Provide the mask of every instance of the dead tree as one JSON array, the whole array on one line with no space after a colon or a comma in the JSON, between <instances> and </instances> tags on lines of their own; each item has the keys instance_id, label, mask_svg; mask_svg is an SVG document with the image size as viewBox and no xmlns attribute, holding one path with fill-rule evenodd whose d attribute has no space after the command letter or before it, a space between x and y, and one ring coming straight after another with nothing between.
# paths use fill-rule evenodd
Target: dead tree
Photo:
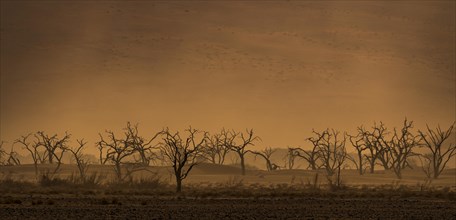
<instances>
[{"instance_id":1,"label":"dead tree","mask_svg":"<svg viewBox=\"0 0 456 220\"><path fill-rule=\"evenodd\" d=\"M357 154L357 160L349 156L347 158L353 162L358 170L360 175L364 175L364 162L363 160L364 156L363 151L367 150L367 148L365 140L364 132L362 127L358 127L358 134L355 136L347 135L349 136L349 140L352 145L355 149Z\"/></svg>"},{"instance_id":2,"label":"dead tree","mask_svg":"<svg viewBox=\"0 0 456 220\"><path fill-rule=\"evenodd\" d=\"M422 141L424 142L423 146L431 152L428 154L422 154L421 157L423 157L425 162L429 163L430 170L428 171L432 172L432 176L435 180L438 178L446 166L448 162L456 153L456 145L451 145L454 143L450 143L446 149L444 149L444 143L452 134L455 123L453 123L446 131L442 130L439 125L434 131L426 124L427 130L426 132L418 131Z\"/></svg>"},{"instance_id":3,"label":"dead tree","mask_svg":"<svg viewBox=\"0 0 456 220\"><path fill-rule=\"evenodd\" d=\"M246 133L232 131L228 133L228 137L225 139L225 143L224 143L227 148L234 152L239 156L242 173L242 175L245 175L245 155L251 151L246 148L249 146L254 146L254 142L258 140L262 140L257 136L254 136L254 134L253 129L247 130L249 129L246 129Z\"/></svg>"},{"instance_id":4,"label":"dead tree","mask_svg":"<svg viewBox=\"0 0 456 220\"><path fill-rule=\"evenodd\" d=\"M367 161L369 162L370 168L370 173L374 173L375 169L375 166L378 160L385 170L389 170L391 167L391 159L389 150L389 145L385 143L385 137L389 134L384 124L381 121L378 125L376 122L372 128L372 131L365 130L361 127L359 133L363 135L365 145L369 153L366 156Z\"/></svg>"},{"instance_id":5,"label":"dead tree","mask_svg":"<svg viewBox=\"0 0 456 220\"><path fill-rule=\"evenodd\" d=\"M124 141L128 142L128 145L132 146L139 155L139 161L142 165L146 166L150 165L152 154L153 156L153 152L152 150L157 148L157 147L151 143L158 137L163 134L163 131L160 131L154 134L154 136L150 139L146 139L143 137L139 135L138 126L137 124L133 126L128 121L127 124L126 128L124 128L125 136L129 138Z\"/></svg>"},{"instance_id":6,"label":"dead tree","mask_svg":"<svg viewBox=\"0 0 456 220\"><path fill-rule=\"evenodd\" d=\"M390 149L388 144L385 144L385 139L389 133L386 128L382 122L381 121L379 125L374 124L374 129L373 133L371 133L372 138L371 141L371 146L376 149L377 157L377 158L384 170L388 170L392 169L393 161L392 163L392 158L390 153ZM375 172L372 168L371 173Z\"/></svg>"},{"instance_id":7,"label":"dead tree","mask_svg":"<svg viewBox=\"0 0 456 220\"><path fill-rule=\"evenodd\" d=\"M305 150L301 148L293 148L293 151L296 156L301 158L307 161L308 165L307 169L316 170L320 167L318 163L319 157L318 149L318 145L314 145L318 142L316 139L310 138L306 140L308 140L312 142L313 144L313 146L311 150Z\"/></svg>"},{"instance_id":8,"label":"dead tree","mask_svg":"<svg viewBox=\"0 0 456 220\"><path fill-rule=\"evenodd\" d=\"M173 168L174 173L176 182L176 192L181 192L182 188L182 182L188 175L194 166L198 164L197 159L200 155L207 138L207 133L200 131L190 128L186 130L188 136L184 139L180 136L179 132L172 132L167 129L164 132L163 142L161 145L161 150L166 158L171 164ZM201 137L196 137L202 133Z\"/></svg>"},{"instance_id":9,"label":"dead tree","mask_svg":"<svg viewBox=\"0 0 456 220\"><path fill-rule=\"evenodd\" d=\"M59 138L57 134L50 136L46 134L42 131L38 131L35 136L38 140L39 138L39 144L46 148L46 155L49 164L54 164L54 159L58 160L57 161L57 167L60 167L62 157L67 147L66 145L71 135L66 132L65 131L65 135L61 138Z\"/></svg>"},{"instance_id":10,"label":"dead tree","mask_svg":"<svg viewBox=\"0 0 456 220\"><path fill-rule=\"evenodd\" d=\"M7 153L5 152L7 158L4 164L8 166L11 166L20 165L21 163L19 159L19 154L15 151L14 150L14 144L13 144L9 153Z\"/></svg>"},{"instance_id":11,"label":"dead tree","mask_svg":"<svg viewBox=\"0 0 456 220\"><path fill-rule=\"evenodd\" d=\"M422 171L425 173L427 180L430 180L434 178L433 172L432 161L432 154L419 154L418 157L420 161Z\"/></svg>"},{"instance_id":12,"label":"dead tree","mask_svg":"<svg viewBox=\"0 0 456 220\"><path fill-rule=\"evenodd\" d=\"M109 158L107 156L107 152L108 148L103 144L101 142L97 142L96 145L99 152L99 161L100 165L104 165L108 162Z\"/></svg>"},{"instance_id":13,"label":"dead tree","mask_svg":"<svg viewBox=\"0 0 456 220\"><path fill-rule=\"evenodd\" d=\"M250 151L256 156L260 156L265 160L266 164L266 168L268 171L277 170L278 167L277 164L275 164L271 162L271 158L272 154L276 152L277 149L273 149L270 147L265 149L261 151Z\"/></svg>"},{"instance_id":14,"label":"dead tree","mask_svg":"<svg viewBox=\"0 0 456 220\"><path fill-rule=\"evenodd\" d=\"M398 131L395 127L394 131L393 136L390 141L383 142L388 146L389 152L392 162L392 169L396 175L398 179L402 179L402 171L408 164L408 160L411 156L415 156L412 150L419 145L420 137L417 135L412 134L413 125L413 121L408 122L406 118L400 131Z\"/></svg>"},{"instance_id":15,"label":"dead tree","mask_svg":"<svg viewBox=\"0 0 456 220\"><path fill-rule=\"evenodd\" d=\"M344 133L343 138L339 139L340 134L338 131L326 129L326 130L320 133L321 132L312 131L317 137L312 139L314 144L318 147L318 153L323 167L326 171L329 183L332 185L332 176L336 173L336 185L338 188L341 184L341 178L340 174L342 166L345 161L347 157L347 154L345 146L346 142L346 136Z\"/></svg>"},{"instance_id":16,"label":"dead tree","mask_svg":"<svg viewBox=\"0 0 456 220\"><path fill-rule=\"evenodd\" d=\"M123 164L128 163L126 160L136 152L135 148L127 140L130 138L127 132L125 139L117 138L114 132L107 130L105 132L107 137L105 138L99 133L100 139L97 143L101 153L105 148L106 154L105 158L101 158L105 163L108 162L112 163L114 165L114 169L118 182L123 182L127 176L122 173Z\"/></svg>"},{"instance_id":17,"label":"dead tree","mask_svg":"<svg viewBox=\"0 0 456 220\"><path fill-rule=\"evenodd\" d=\"M84 148L87 143L83 139L81 140L76 140L79 146L74 148L68 148L68 150L72 155L73 156L75 161L78 168L79 173L79 177L81 181L81 182L85 182L86 178L87 168L88 170L89 161L86 159L84 154L83 153Z\"/></svg>"},{"instance_id":18,"label":"dead tree","mask_svg":"<svg viewBox=\"0 0 456 220\"><path fill-rule=\"evenodd\" d=\"M29 135L22 136L18 139L15 140L14 144L21 144L23 148L25 148L30 154L33 161L34 168L36 177L38 177L38 164L40 163L44 163L46 152L43 146L39 143L39 139L37 139L33 142L30 141L29 138L33 134L27 134ZM43 148L42 152L39 148Z\"/></svg>"},{"instance_id":19,"label":"dead tree","mask_svg":"<svg viewBox=\"0 0 456 220\"><path fill-rule=\"evenodd\" d=\"M208 135L208 137L205 145L203 149L202 150L202 156L207 160L214 164L224 164L225 159L227 154L229 150L225 145L225 141L228 137L228 133L229 132L224 129L222 129L222 131L213 135Z\"/></svg>"},{"instance_id":20,"label":"dead tree","mask_svg":"<svg viewBox=\"0 0 456 220\"><path fill-rule=\"evenodd\" d=\"M283 159L285 160L285 167L289 169L290 170L294 169L296 159L298 155L297 154L295 148L288 147L287 149L287 153Z\"/></svg>"},{"instance_id":21,"label":"dead tree","mask_svg":"<svg viewBox=\"0 0 456 220\"><path fill-rule=\"evenodd\" d=\"M57 134L50 136L46 134L42 131L38 131L35 135L36 139L38 140L38 144L44 147L45 148L46 156L45 156L47 159L49 164L53 164L57 163L53 171L52 170L52 175L56 174L60 169L62 163L62 159L67 149L67 144L71 135L66 132L65 131L65 135L61 138L59 138Z\"/></svg>"}]
</instances>

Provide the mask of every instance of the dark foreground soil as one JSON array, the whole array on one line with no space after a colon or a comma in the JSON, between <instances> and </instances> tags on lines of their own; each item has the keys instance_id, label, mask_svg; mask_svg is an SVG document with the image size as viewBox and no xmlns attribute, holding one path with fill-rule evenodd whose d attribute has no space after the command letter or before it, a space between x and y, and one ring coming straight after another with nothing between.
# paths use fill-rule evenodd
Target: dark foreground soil
<instances>
[{"instance_id":1,"label":"dark foreground soil","mask_svg":"<svg viewBox=\"0 0 456 220\"><path fill-rule=\"evenodd\" d=\"M161 198L142 196L112 196L42 195L38 196L22 195L2 195L0 199L0 219L456 219L456 201L417 199L367 199L356 198L352 199L330 198L296 198L222 199Z\"/></svg>"}]
</instances>

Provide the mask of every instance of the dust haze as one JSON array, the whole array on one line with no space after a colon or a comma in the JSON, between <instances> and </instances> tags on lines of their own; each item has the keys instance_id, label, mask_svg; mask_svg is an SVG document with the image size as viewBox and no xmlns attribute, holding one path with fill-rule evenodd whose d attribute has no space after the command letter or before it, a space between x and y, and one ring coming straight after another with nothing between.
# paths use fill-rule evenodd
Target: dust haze
<instances>
[{"instance_id":1,"label":"dust haze","mask_svg":"<svg viewBox=\"0 0 456 220\"><path fill-rule=\"evenodd\" d=\"M413 119L419 127L451 124L455 119L455 3L451 1L425 2L314 2L310 1L218 2L197 1L193 2L92 2L88 1L54 2L1 1L1 139L13 141L18 135L39 130L58 132L69 130L77 136L84 137L94 142L99 131L124 125L127 121L138 122L149 132L168 126L182 128L192 126L211 131L225 127L241 129L254 128L263 138L263 146L285 147L289 145L301 145L312 128L323 129L330 127L352 131L359 125L382 121L391 126L399 126L404 116Z\"/></svg>"}]
</instances>

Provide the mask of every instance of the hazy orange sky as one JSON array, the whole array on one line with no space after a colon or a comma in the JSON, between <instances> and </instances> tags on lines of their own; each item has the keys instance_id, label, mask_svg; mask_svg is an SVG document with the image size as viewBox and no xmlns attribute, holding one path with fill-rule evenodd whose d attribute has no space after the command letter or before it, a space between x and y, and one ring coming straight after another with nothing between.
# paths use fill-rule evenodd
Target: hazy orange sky
<instances>
[{"instance_id":1,"label":"hazy orange sky","mask_svg":"<svg viewBox=\"0 0 456 220\"><path fill-rule=\"evenodd\" d=\"M165 126L181 130L189 125L212 132L223 127L238 129L253 128L263 140L258 146L285 147L289 145L309 145L304 140L312 130L330 127L350 131L360 124L369 125L382 119L389 127L398 126L405 116L415 121L418 128L426 124L448 127L455 119L456 110L455 65L455 17L456 5L454 1L422 1L418 2L366 1L343 2L291 1L234 1L114 2L66 1L62 2L30 1L1 1L1 22L0 139L10 143L20 135L39 130L61 133L68 130L77 138L84 137L92 142L96 142L97 134L107 128L118 130L128 121L139 122L145 137Z\"/></svg>"}]
</instances>

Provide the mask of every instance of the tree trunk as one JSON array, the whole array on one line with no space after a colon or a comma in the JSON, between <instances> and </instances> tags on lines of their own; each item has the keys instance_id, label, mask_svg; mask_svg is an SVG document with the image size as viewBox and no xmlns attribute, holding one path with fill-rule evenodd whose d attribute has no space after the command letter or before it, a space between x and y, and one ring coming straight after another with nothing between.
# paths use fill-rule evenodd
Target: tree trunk
<instances>
[{"instance_id":1,"label":"tree trunk","mask_svg":"<svg viewBox=\"0 0 456 220\"><path fill-rule=\"evenodd\" d=\"M375 167L375 160L372 158L370 162L370 173L374 173Z\"/></svg>"},{"instance_id":2,"label":"tree trunk","mask_svg":"<svg viewBox=\"0 0 456 220\"><path fill-rule=\"evenodd\" d=\"M53 155L52 151L48 151L48 158L49 164L53 164Z\"/></svg>"},{"instance_id":3,"label":"tree trunk","mask_svg":"<svg viewBox=\"0 0 456 220\"><path fill-rule=\"evenodd\" d=\"M341 180L340 176L341 172L341 168L339 164L337 172L337 180L336 178L337 182L336 182L338 189L341 185Z\"/></svg>"},{"instance_id":4,"label":"tree trunk","mask_svg":"<svg viewBox=\"0 0 456 220\"><path fill-rule=\"evenodd\" d=\"M441 172L440 168L439 168L440 166L436 164L434 164L434 169L433 171L434 175L434 179L438 179L439 176Z\"/></svg>"},{"instance_id":5,"label":"tree trunk","mask_svg":"<svg viewBox=\"0 0 456 220\"><path fill-rule=\"evenodd\" d=\"M122 180L122 176L120 162L116 162L115 165L117 177L118 181L121 182Z\"/></svg>"},{"instance_id":6,"label":"tree trunk","mask_svg":"<svg viewBox=\"0 0 456 220\"><path fill-rule=\"evenodd\" d=\"M245 173L245 166L244 155L240 154L241 166L242 171L242 175L245 175L246 171Z\"/></svg>"},{"instance_id":7,"label":"tree trunk","mask_svg":"<svg viewBox=\"0 0 456 220\"><path fill-rule=\"evenodd\" d=\"M176 192L179 193L181 192L182 188L182 179L177 176L176 177Z\"/></svg>"},{"instance_id":8,"label":"tree trunk","mask_svg":"<svg viewBox=\"0 0 456 220\"><path fill-rule=\"evenodd\" d=\"M362 158L363 160L363 156L361 152L362 151L358 151L359 163L359 174L362 175L363 175L363 162Z\"/></svg>"},{"instance_id":9,"label":"tree trunk","mask_svg":"<svg viewBox=\"0 0 456 220\"><path fill-rule=\"evenodd\" d=\"M402 165L398 164L397 167L394 167L394 171L398 179L402 179L401 167L400 166Z\"/></svg>"},{"instance_id":10,"label":"tree trunk","mask_svg":"<svg viewBox=\"0 0 456 220\"><path fill-rule=\"evenodd\" d=\"M312 158L311 160L310 163L311 161L310 165L312 170L316 170L317 169L316 166L315 162Z\"/></svg>"},{"instance_id":11,"label":"tree trunk","mask_svg":"<svg viewBox=\"0 0 456 220\"><path fill-rule=\"evenodd\" d=\"M266 163L268 171L272 171L273 167L272 169L272 165L270 161L268 160L266 160Z\"/></svg>"}]
</instances>

